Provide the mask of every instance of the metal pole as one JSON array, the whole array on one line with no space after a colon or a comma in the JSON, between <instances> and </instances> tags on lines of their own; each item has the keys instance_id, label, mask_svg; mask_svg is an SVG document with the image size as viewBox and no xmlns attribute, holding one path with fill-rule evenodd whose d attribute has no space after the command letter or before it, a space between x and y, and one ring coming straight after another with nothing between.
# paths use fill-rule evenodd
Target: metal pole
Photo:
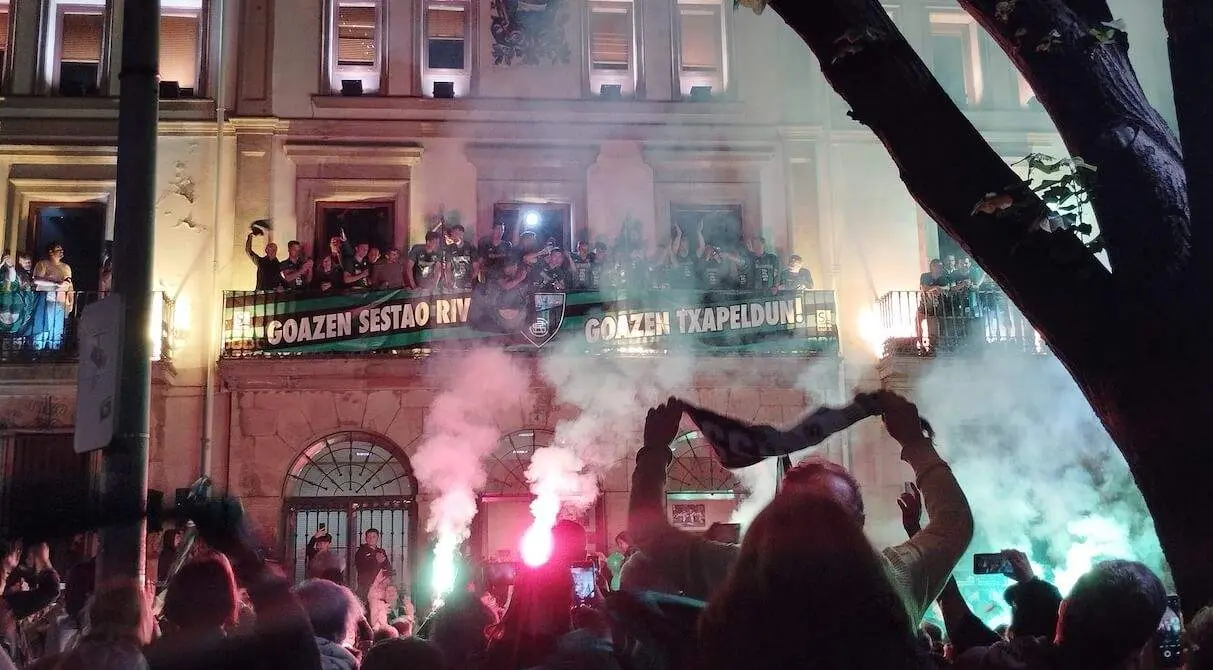
<instances>
[{"instance_id":1,"label":"metal pole","mask_svg":"<svg viewBox=\"0 0 1213 670\"><path fill-rule=\"evenodd\" d=\"M115 199L114 290L125 300L124 335L115 437L103 455L102 508L115 513L137 512L146 508L151 349L148 337L152 295L152 254L154 246L154 200L159 92L158 88L160 0L125 0L123 16L116 195ZM134 578L143 583L146 521L103 527L97 574L103 578Z\"/></svg>"}]
</instances>

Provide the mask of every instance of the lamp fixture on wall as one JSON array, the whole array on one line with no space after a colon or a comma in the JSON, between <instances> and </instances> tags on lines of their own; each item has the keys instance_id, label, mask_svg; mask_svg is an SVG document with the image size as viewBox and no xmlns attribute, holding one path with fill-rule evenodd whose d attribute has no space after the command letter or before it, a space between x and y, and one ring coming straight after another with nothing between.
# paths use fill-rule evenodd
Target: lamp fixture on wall
<instances>
[{"instance_id":1,"label":"lamp fixture on wall","mask_svg":"<svg viewBox=\"0 0 1213 670\"><path fill-rule=\"evenodd\" d=\"M433 97L443 99L453 99L455 96L454 82L448 81L435 81L433 87Z\"/></svg>"},{"instance_id":2,"label":"lamp fixture on wall","mask_svg":"<svg viewBox=\"0 0 1213 670\"><path fill-rule=\"evenodd\" d=\"M343 79L341 83L341 96L358 97L363 95L363 82L359 79Z\"/></svg>"}]
</instances>

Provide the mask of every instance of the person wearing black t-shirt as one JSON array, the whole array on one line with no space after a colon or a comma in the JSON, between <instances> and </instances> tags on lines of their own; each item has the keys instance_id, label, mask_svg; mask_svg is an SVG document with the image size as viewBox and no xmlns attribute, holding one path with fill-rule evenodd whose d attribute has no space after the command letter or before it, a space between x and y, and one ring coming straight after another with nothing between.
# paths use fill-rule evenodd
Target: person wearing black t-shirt
<instances>
[{"instance_id":1,"label":"person wearing black t-shirt","mask_svg":"<svg viewBox=\"0 0 1213 670\"><path fill-rule=\"evenodd\" d=\"M504 223L497 221L493 223L491 234L483 238L478 245L479 259L486 277L495 277L500 271L503 261L512 253L512 244L504 238L505 228Z\"/></svg>"},{"instance_id":2,"label":"person wearing black t-shirt","mask_svg":"<svg viewBox=\"0 0 1213 670\"><path fill-rule=\"evenodd\" d=\"M354 256L349 262L349 266L344 269L343 278L346 288L353 290L364 290L370 287L370 273L371 265L368 255L370 246L366 243L359 243L355 248Z\"/></svg>"},{"instance_id":3,"label":"person wearing black t-shirt","mask_svg":"<svg viewBox=\"0 0 1213 670\"><path fill-rule=\"evenodd\" d=\"M332 255L326 254L320 258L318 266L312 281L313 290L324 293L337 292L343 287L343 271L335 263Z\"/></svg>"},{"instance_id":4,"label":"person wearing black t-shirt","mask_svg":"<svg viewBox=\"0 0 1213 670\"><path fill-rule=\"evenodd\" d=\"M755 290L764 293L774 293L778 288L781 276L781 263L775 254L766 251L765 240L760 236L754 236L749 243L749 248L751 255L751 265L753 272Z\"/></svg>"},{"instance_id":5,"label":"person wearing black t-shirt","mask_svg":"<svg viewBox=\"0 0 1213 670\"><path fill-rule=\"evenodd\" d=\"M271 241L266 243L264 256L257 255L252 248L252 238L260 233L251 232L246 236L245 251L247 255L257 267L255 291L271 291L283 289L283 281L280 262L276 257L277 245Z\"/></svg>"},{"instance_id":6,"label":"person wearing black t-shirt","mask_svg":"<svg viewBox=\"0 0 1213 670\"><path fill-rule=\"evenodd\" d=\"M949 284L949 280L945 273L943 263L938 259L932 259L929 264L929 271L920 275L920 299L916 314L915 322L916 340L921 343L923 339L922 326L923 320L927 318L936 319L940 316L942 299L944 291Z\"/></svg>"},{"instance_id":7,"label":"person wearing black t-shirt","mask_svg":"<svg viewBox=\"0 0 1213 670\"><path fill-rule=\"evenodd\" d=\"M700 255L699 251L705 247L702 231L702 222L699 222L697 234L697 249L693 254L690 242L680 227L675 226L669 261L669 283L671 288L680 289L693 288L696 284L696 260Z\"/></svg>"},{"instance_id":8,"label":"person wearing black t-shirt","mask_svg":"<svg viewBox=\"0 0 1213 670\"><path fill-rule=\"evenodd\" d=\"M707 245L702 249L703 256L699 266L701 285L705 290L718 290L726 287L729 269L728 264L719 247L712 245Z\"/></svg>"},{"instance_id":9,"label":"person wearing black t-shirt","mask_svg":"<svg viewBox=\"0 0 1213 670\"><path fill-rule=\"evenodd\" d=\"M290 290L302 290L310 285L312 277L313 261L303 257L301 244L297 241L293 240L288 243L288 259L282 262L280 268L284 285Z\"/></svg>"},{"instance_id":10,"label":"person wearing black t-shirt","mask_svg":"<svg viewBox=\"0 0 1213 670\"><path fill-rule=\"evenodd\" d=\"M426 234L425 243L420 245L415 245L410 249L406 266L405 278L408 283L408 288L413 291L431 291L438 287L442 277L441 252L442 234L436 231L431 231Z\"/></svg>"},{"instance_id":11,"label":"person wearing black t-shirt","mask_svg":"<svg viewBox=\"0 0 1213 670\"><path fill-rule=\"evenodd\" d=\"M589 289L594 291L605 290L615 290L618 286L618 275L617 266L610 250L605 243L598 243L593 251L590 272L590 282Z\"/></svg>"},{"instance_id":12,"label":"person wearing black t-shirt","mask_svg":"<svg viewBox=\"0 0 1213 670\"><path fill-rule=\"evenodd\" d=\"M475 255L475 247L465 240L465 228L460 224L455 224L447 229L446 241L443 253L445 258L445 262L449 270L446 280L450 288L457 291L471 290L474 281L473 262Z\"/></svg>"},{"instance_id":13,"label":"person wearing black t-shirt","mask_svg":"<svg viewBox=\"0 0 1213 670\"><path fill-rule=\"evenodd\" d=\"M782 289L789 291L806 291L813 289L813 279L809 270L803 266L803 259L798 255L792 255L789 259L788 265L784 272L782 283Z\"/></svg>"},{"instance_id":14,"label":"person wearing black t-shirt","mask_svg":"<svg viewBox=\"0 0 1213 670\"><path fill-rule=\"evenodd\" d=\"M594 257L587 241L583 240L577 243L576 248L570 256L572 271L571 283L569 288L573 290L589 290L591 286L593 263Z\"/></svg>"},{"instance_id":15,"label":"person wearing black t-shirt","mask_svg":"<svg viewBox=\"0 0 1213 670\"><path fill-rule=\"evenodd\" d=\"M535 291L548 292L564 292L568 287L571 275L566 258L562 250L554 249L538 262L531 272L532 287Z\"/></svg>"}]
</instances>

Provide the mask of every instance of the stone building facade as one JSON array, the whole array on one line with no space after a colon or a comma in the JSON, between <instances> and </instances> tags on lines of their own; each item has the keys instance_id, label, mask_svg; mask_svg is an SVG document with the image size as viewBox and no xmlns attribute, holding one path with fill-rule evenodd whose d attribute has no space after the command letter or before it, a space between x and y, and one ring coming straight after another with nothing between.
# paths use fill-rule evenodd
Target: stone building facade
<instances>
[{"instance_id":1,"label":"stone building facade","mask_svg":"<svg viewBox=\"0 0 1213 670\"><path fill-rule=\"evenodd\" d=\"M502 212L528 207L559 212L562 241L614 240L626 221L635 221L652 251L686 212L733 211L737 236L760 235L782 259L796 253L836 303L838 350L824 356L705 357L686 395L715 410L758 421L787 422L816 402L843 402L853 388L879 386L864 320L875 296L914 286L928 259L955 248L908 197L884 151L815 73L819 65L777 16L735 12L726 0L579 0L553 4L552 29L524 47L494 38L519 3L459 0L164 0L162 92L154 254L156 289L164 296L150 337L160 349L153 382L150 484L170 492L208 471L222 489L238 495L287 555L299 547L301 524L360 513L308 494L312 510L289 504L311 448L347 433L348 451L395 461L406 481L430 403L440 386L421 359L381 354L225 357L224 291L252 289L254 270L243 249L250 221L272 218L274 242L301 241L312 253L324 244L334 211L386 211L383 242L403 249L420 242L438 216L457 218L479 239ZM9 0L0 3L7 29L0 109L0 249L33 251L65 234L80 290L97 288L102 241L112 239L122 0ZM887 8L973 121L1008 159L1036 151L1062 153L1052 127L999 50L954 3L905 0ZM74 424L74 365L70 358L0 354L0 437L7 477L46 476L56 460L39 461L48 434L65 450ZM892 541L898 533L894 501L907 474L873 421L830 443L828 454L850 466L869 491L874 538ZM1134 37L1133 57L1155 103L1172 118L1160 10L1132 0L1114 2ZM499 428L503 437L551 432L572 411L535 375L538 407ZM626 459L604 481L594 536L601 550L624 524L628 471ZM401 556L416 558L427 504L425 494L394 484L389 499L409 499ZM501 550L480 526L477 537L488 554ZM706 475L715 486L731 487L727 473ZM500 498L518 494L517 481L503 483Z\"/></svg>"}]
</instances>

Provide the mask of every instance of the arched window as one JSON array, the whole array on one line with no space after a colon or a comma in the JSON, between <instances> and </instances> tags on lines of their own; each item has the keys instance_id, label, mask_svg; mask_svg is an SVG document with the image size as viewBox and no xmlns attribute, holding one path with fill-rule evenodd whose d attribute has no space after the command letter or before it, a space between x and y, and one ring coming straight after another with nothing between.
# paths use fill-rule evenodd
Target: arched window
<instances>
[{"instance_id":1,"label":"arched window","mask_svg":"<svg viewBox=\"0 0 1213 670\"><path fill-rule=\"evenodd\" d=\"M743 489L733 473L721 466L711 447L698 432L688 432L677 438L669 445L674 454L674 459L669 470L667 489L667 493L714 493L723 492L742 493Z\"/></svg>"},{"instance_id":2,"label":"arched window","mask_svg":"<svg viewBox=\"0 0 1213 670\"><path fill-rule=\"evenodd\" d=\"M309 576L308 564L314 547L309 546L314 537L328 535L346 584L360 591L365 587L366 577L358 574L354 560L355 553L370 528L380 531L379 546L386 552L397 588L407 588L411 578L412 539L416 534L416 516L413 508L417 484L408 460L397 447L383 438L363 432L346 431L327 436L308 446L295 460L284 482L284 536L287 554L295 582Z\"/></svg>"},{"instance_id":3,"label":"arched window","mask_svg":"<svg viewBox=\"0 0 1213 670\"><path fill-rule=\"evenodd\" d=\"M500 439L498 447L489 458L487 465L487 482L480 495L487 497L512 496L531 497L530 488L526 480L525 474L535 450L552 445L553 434L547 430L527 429L506 435Z\"/></svg>"},{"instance_id":4,"label":"arched window","mask_svg":"<svg viewBox=\"0 0 1213 670\"><path fill-rule=\"evenodd\" d=\"M379 438L368 434L355 432L343 432L326 437L307 448L296 460L288 476L285 498L340 497L412 497L416 491L416 484L410 467L395 455L395 450Z\"/></svg>"}]
</instances>

